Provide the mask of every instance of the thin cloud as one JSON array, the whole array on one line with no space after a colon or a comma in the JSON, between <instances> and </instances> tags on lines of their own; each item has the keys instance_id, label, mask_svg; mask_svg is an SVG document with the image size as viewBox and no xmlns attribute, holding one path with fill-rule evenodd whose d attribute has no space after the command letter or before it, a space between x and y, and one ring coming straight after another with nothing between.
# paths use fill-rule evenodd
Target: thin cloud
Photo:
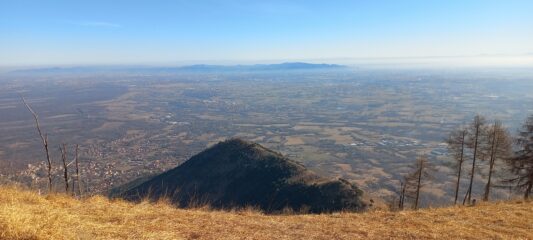
<instances>
[{"instance_id":1,"label":"thin cloud","mask_svg":"<svg viewBox=\"0 0 533 240\"><path fill-rule=\"evenodd\" d=\"M119 24L107 22L95 21L86 21L84 22L71 22L72 24L80 26L91 27L112 28L118 28L123 27Z\"/></svg>"}]
</instances>

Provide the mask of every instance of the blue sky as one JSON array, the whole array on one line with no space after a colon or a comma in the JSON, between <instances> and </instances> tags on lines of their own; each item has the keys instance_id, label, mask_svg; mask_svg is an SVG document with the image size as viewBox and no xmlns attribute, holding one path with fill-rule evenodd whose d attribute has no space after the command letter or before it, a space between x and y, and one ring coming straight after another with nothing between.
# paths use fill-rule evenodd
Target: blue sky
<instances>
[{"instance_id":1,"label":"blue sky","mask_svg":"<svg viewBox=\"0 0 533 240\"><path fill-rule=\"evenodd\" d=\"M483 54L498 54L517 55L533 53L533 1L503 0L499 1L485 0L356 1L252 1L221 0L205 1L200 0L148 1L93 0L89 1L50 1L0 0L0 66L72 64L169 64L187 62L249 62L257 61L354 58L382 58L448 56L469 56Z\"/></svg>"}]
</instances>

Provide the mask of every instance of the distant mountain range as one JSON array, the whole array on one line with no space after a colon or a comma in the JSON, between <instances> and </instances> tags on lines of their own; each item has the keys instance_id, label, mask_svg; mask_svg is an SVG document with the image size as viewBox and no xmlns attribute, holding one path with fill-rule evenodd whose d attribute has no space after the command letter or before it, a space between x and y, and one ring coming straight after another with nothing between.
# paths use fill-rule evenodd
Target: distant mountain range
<instances>
[{"instance_id":1,"label":"distant mountain range","mask_svg":"<svg viewBox=\"0 0 533 240\"><path fill-rule=\"evenodd\" d=\"M115 190L112 197L120 197L133 201L138 201L146 199L156 200L160 198L168 198L175 204L182 207L187 207L207 204L212 207L220 209L243 208L249 206L256 207L268 213L279 212L287 208L296 211L303 211L316 213L346 210L351 211L363 210L366 206L361 199L362 191L354 185L343 179L331 180L323 178L308 170L304 166L258 144L236 139L232 139L217 144L210 148L196 155L181 165L159 175L131 182Z\"/></svg>"},{"instance_id":2,"label":"distant mountain range","mask_svg":"<svg viewBox=\"0 0 533 240\"><path fill-rule=\"evenodd\" d=\"M244 72L267 71L307 70L330 69L342 69L347 67L343 65L331 64L316 64L300 62L286 62L288 63L272 64L238 65L207 65L203 64L173 67L152 67L140 66L136 67L118 66L90 66L68 67L38 68L17 70L9 72L11 74L70 74L93 73L118 72L158 73L191 72Z\"/></svg>"},{"instance_id":3,"label":"distant mountain range","mask_svg":"<svg viewBox=\"0 0 533 240\"><path fill-rule=\"evenodd\" d=\"M299 62L288 62L290 63L272 64L267 64L245 65L235 65L231 66L213 65L193 65L176 68L182 70L190 70L197 71L195 70L204 71L259 71L282 70L294 70L317 69L333 69L342 68L346 67L342 65L330 64L315 64Z\"/></svg>"}]
</instances>

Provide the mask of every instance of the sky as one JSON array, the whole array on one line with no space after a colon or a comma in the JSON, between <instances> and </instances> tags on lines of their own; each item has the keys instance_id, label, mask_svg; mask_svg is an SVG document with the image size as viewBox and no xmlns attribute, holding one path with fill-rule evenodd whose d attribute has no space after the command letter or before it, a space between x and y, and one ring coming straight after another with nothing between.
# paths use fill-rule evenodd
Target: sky
<instances>
[{"instance_id":1,"label":"sky","mask_svg":"<svg viewBox=\"0 0 533 240\"><path fill-rule=\"evenodd\" d=\"M326 61L337 59L388 59L403 58L499 56L533 56L533 0L421 0L315 1L311 0L289 1L220 0L126 1L117 0L53 1L0 0L0 66L102 64L163 64L229 62L248 62L302 60Z\"/></svg>"}]
</instances>

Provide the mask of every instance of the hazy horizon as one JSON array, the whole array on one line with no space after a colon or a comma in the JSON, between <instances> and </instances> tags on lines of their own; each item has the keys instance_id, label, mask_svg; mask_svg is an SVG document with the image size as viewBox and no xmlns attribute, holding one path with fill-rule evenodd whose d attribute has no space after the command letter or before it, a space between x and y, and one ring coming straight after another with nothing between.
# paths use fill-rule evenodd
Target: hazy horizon
<instances>
[{"instance_id":1,"label":"hazy horizon","mask_svg":"<svg viewBox=\"0 0 533 240\"><path fill-rule=\"evenodd\" d=\"M83 3L67 1L42 2L38 1L1 1L0 6L0 67L78 65L181 65L205 63L244 64L296 61L348 64L427 64L449 65L504 66L525 66L533 63L533 17L530 13L533 8L533 1L452 1L440 2L418 1L380 1L364 2L342 1L327 2L313 1L234 1L159 1L155 2L93 1Z\"/></svg>"},{"instance_id":2,"label":"hazy horizon","mask_svg":"<svg viewBox=\"0 0 533 240\"><path fill-rule=\"evenodd\" d=\"M344 65L349 67L366 68L460 68L533 68L533 54L524 54L522 55L489 55L467 56L440 56L418 57L402 57L380 58L343 58L321 59L278 59L256 60L187 60L167 62L151 62L97 63L72 63L50 64L32 64L10 65L0 65L0 73L4 70L8 71L22 69L51 68L58 67L62 68L77 67L177 67L195 65L216 65L225 66L244 65L267 64L278 64L282 63L301 62L315 64L333 64Z\"/></svg>"}]
</instances>

